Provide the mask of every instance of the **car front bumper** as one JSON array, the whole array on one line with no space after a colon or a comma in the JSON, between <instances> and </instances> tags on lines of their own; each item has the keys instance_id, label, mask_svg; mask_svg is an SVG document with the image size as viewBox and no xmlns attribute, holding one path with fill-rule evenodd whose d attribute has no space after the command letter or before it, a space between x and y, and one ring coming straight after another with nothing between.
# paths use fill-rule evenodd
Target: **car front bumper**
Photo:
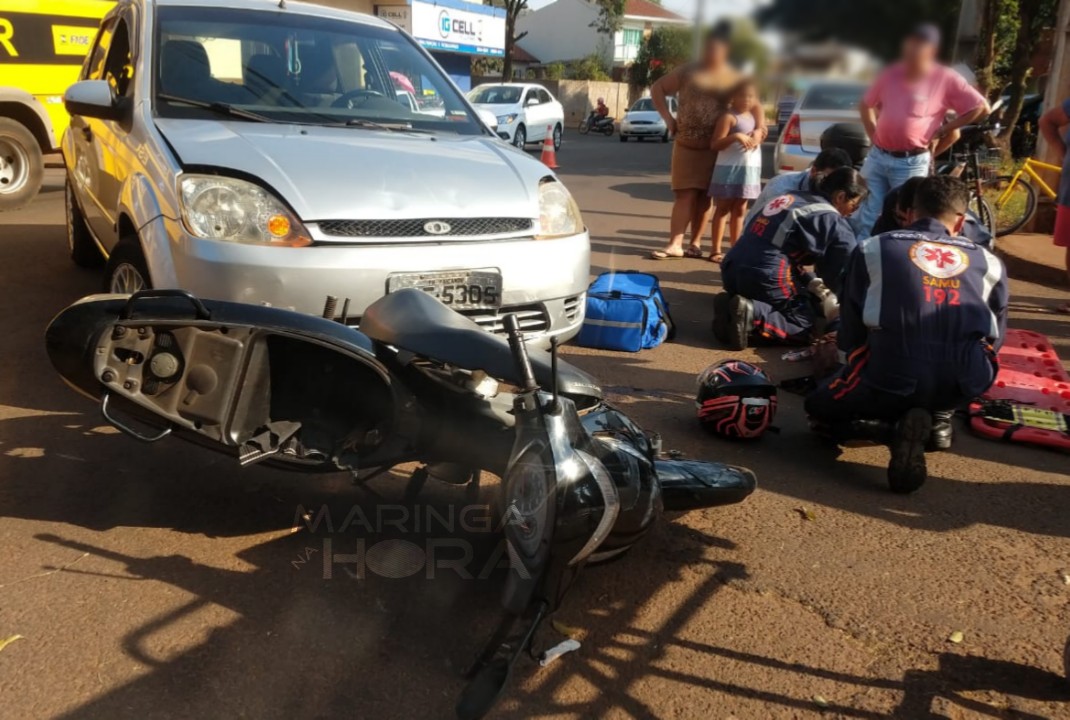
<instances>
[{"instance_id":1,"label":"car front bumper","mask_svg":"<svg viewBox=\"0 0 1070 720\"><path fill-rule=\"evenodd\" d=\"M619 133L623 136L646 137L660 137L665 135L667 128L664 123L644 124L635 124L627 122L622 122Z\"/></svg>"},{"instance_id":2,"label":"car front bumper","mask_svg":"<svg viewBox=\"0 0 1070 720\"><path fill-rule=\"evenodd\" d=\"M576 335L583 320L590 265L590 244L588 232L553 240L516 239L470 242L349 245L324 243L302 248L277 248L212 241L190 237L179 222L163 219L172 250L173 278L160 277L149 261L154 283L159 287L180 287L202 297L287 308L311 314L321 315L327 295L339 298L338 312L348 298L350 320L354 325L367 307L386 293L389 275L401 272L492 269L502 274L502 306L498 309L460 311L491 332L503 332L504 315L516 313L525 332L547 344L552 335L564 341Z\"/></svg>"}]
</instances>

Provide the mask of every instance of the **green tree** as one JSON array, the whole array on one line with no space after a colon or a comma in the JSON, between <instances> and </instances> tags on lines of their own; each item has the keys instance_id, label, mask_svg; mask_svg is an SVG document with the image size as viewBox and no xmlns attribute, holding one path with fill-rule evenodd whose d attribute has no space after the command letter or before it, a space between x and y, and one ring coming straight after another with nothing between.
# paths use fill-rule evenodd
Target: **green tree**
<instances>
[{"instance_id":1,"label":"green tree","mask_svg":"<svg viewBox=\"0 0 1070 720\"><path fill-rule=\"evenodd\" d=\"M649 35L644 38L629 72L631 83L638 87L647 87L678 66L687 62L691 55L693 38L692 30L675 26L663 26L653 30Z\"/></svg>"},{"instance_id":2,"label":"green tree","mask_svg":"<svg viewBox=\"0 0 1070 720\"><path fill-rule=\"evenodd\" d=\"M593 53L585 57L570 62L566 71L566 78L575 80L606 81L611 80L610 70L603 56L597 53Z\"/></svg>"},{"instance_id":3,"label":"green tree","mask_svg":"<svg viewBox=\"0 0 1070 720\"><path fill-rule=\"evenodd\" d=\"M625 0L592 0L598 9L598 15L595 21L591 23L591 26L604 35L612 35L621 29L624 14Z\"/></svg>"},{"instance_id":4,"label":"green tree","mask_svg":"<svg viewBox=\"0 0 1070 720\"><path fill-rule=\"evenodd\" d=\"M768 66L770 54L767 46L758 33L756 24L749 18L738 18L733 21L730 58L735 65L743 67L748 65L752 66L752 74L758 77L763 77Z\"/></svg>"},{"instance_id":5,"label":"green tree","mask_svg":"<svg viewBox=\"0 0 1070 720\"><path fill-rule=\"evenodd\" d=\"M527 32L516 33L516 23L518 18L528 7L528 0L488 0L487 4L505 9L506 13L505 19L506 25L503 66L502 71L503 80L507 82L512 79L513 71L513 49L517 41L526 36Z\"/></svg>"},{"instance_id":6,"label":"green tree","mask_svg":"<svg viewBox=\"0 0 1070 720\"><path fill-rule=\"evenodd\" d=\"M760 9L757 16L760 26L771 26L796 35L804 41L822 41L832 39L863 48L884 59L896 57L902 39L919 21L928 20L940 25L946 37L953 37L960 3L942 0L773 0L770 4Z\"/></svg>"},{"instance_id":7,"label":"green tree","mask_svg":"<svg viewBox=\"0 0 1070 720\"><path fill-rule=\"evenodd\" d=\"M1018 25L1013 46L1007 54L1007 91L1009 95L1007 105L1003 117L1003 128L1000 134L1000 138L1005 147L1009 145L1012 133L1020 115L1032 69L1037 42L1044 28L1052 27L1055 23L1058 10L1058 0L1018 0L1016 17Z\"/></svg>"}]
</instances>

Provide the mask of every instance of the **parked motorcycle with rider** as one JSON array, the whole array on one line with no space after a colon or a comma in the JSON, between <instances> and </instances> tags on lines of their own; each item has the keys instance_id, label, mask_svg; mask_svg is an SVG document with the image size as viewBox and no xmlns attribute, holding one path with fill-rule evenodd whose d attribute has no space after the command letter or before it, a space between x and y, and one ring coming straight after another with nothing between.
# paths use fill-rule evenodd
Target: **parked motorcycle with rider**
<instances>
[{"instance_id":1,"label":"parked motorcycle with rider","mask_svg":"<svg viewBox=\"0 0 1070 720\"><path fill-rule=\"evenodd\" d=\"M242 467L262 462L302 472L350 471L358 483L403 463L422 462L409 481L410 498L431 478L451 483L475 483L484 469L502 477L502 519L510 566L502 596L503 619L470 671L455 712L462 718L481 718L501 695L517 657L530 647L539 624L556 609L585 565L620 556L641 539L661 512L706 508L743 501L755 488L755 475L742 467L662 457L659 436L647 432L605 400L597 380L548 351L527 348L516 316L505 316L508 339L489 333L422 290L406 289L389 294L368 307L355 330L330 297L320 318L275 308L199 299L179 290L148 290L134 295L91 295L59 313L46 330L46 345L53 366L70 386L99 402L104 419L138 441L155 442L172 435L226 453Z\"/></svg>"}]
</instances>

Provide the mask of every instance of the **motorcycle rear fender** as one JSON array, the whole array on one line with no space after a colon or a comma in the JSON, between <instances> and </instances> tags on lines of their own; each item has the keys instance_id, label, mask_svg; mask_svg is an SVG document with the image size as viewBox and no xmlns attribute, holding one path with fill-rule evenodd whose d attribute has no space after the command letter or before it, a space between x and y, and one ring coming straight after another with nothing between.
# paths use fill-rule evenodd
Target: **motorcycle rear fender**
<instances>
[{"instance_id":1,"label":"motorcycle rear fender","mask_svg":"<svg viewBox=\"0 0 1070 720\"><path fill-rule=\"evenodd\" d=\"M406 404L386 367L376 358L374 344L358 331L328 320L272 308L215 301L197 301L188 296L143 297L90 296L61 312L51 323L45 335L51 363L66 381L88 396L117 400L141 419L147 418L227 447L240 448L251 441L262 450L283 450L272 459L349 468L357 466L358 458L388 454L391 441L397 441L398 407Z\"/></svg>"}]
</instances>

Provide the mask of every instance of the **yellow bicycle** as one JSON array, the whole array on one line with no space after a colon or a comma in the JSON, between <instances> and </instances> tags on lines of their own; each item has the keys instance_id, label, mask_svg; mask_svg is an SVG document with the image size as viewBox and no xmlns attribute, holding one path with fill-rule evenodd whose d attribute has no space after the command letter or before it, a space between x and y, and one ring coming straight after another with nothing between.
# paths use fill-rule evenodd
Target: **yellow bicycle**
<instances>
[{"instance_id":1,"label":"yellow bicycle","mask_svg":"<svg viewBox=\"0 0 1070 720\"><path fill-rule=\"evenodd\" d=\"M1052 199L1056 198L1057 193L1041 176L1038 171L1046 171L1061 172L1062 167L1028 157L1013 176L999 176L985 180L982 184L982 194L990 207L994 216L995 233L998 237L1016 232L1028 222L1036 212L1038 189Z\"/></svg>"}]
</instances>

